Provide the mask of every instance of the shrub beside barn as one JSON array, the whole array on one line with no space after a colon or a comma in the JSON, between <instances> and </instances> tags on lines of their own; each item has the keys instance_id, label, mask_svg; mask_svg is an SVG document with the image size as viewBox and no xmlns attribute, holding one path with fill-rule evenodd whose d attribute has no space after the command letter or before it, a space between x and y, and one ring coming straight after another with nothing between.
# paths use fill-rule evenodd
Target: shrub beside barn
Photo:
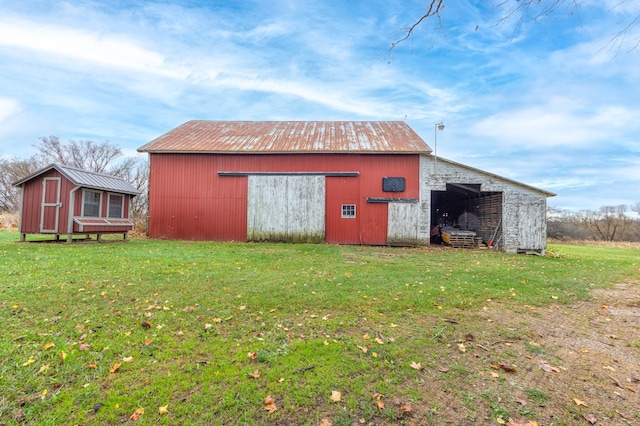
<instances>
[{"instance_id":1,"label":"shrub beside barn","mask_svg":"<svg viewBox=\"0 0 640 426\"><path fill-rule=\"evenodd\" d=\"M200 121L187 122L141 147L138 151L149 153L150 166L149 189L149 235L153 238L198 240L271 241L380 245L429 245L432 230L436 227L456 245L491 243L508 252L529 251L544 252L546 244L546 199L552 193L432 155L432 149L403 121L375 122L371 121L305 122Z\"/></svg>"}]
</instances>

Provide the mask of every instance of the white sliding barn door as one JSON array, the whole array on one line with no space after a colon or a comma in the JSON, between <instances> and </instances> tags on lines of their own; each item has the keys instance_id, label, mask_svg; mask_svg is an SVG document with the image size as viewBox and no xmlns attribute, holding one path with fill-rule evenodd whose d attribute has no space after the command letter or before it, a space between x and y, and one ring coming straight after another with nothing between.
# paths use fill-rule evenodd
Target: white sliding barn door
<instances>
[{"instance_id":1,"label":"white sliding barn door","mask_svg":"<svg viewBox=\"0 0 640 426\"><path fill-rule=\"evenodd\" d=\"M250 175L248 179L247 222L247 241L320 242L324 242L325 218L325 176L255 175Z\"/></svg>"}]
</instances>

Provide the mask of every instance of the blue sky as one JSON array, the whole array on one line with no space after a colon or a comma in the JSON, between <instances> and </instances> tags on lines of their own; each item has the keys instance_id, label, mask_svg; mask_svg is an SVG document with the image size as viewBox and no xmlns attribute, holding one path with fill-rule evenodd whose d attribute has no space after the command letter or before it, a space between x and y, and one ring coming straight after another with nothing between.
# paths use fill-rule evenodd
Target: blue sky
<instances>
[{"instance_id":1,"label":"blue sky","mask_svg":"<svg viewBox=\"0 0 640 426\"><path fill-rule=\"evenodd\" d=\"M640 2L634 0L585 1L577 12L569 5L543 21L500 19L507 9L495 9L491 1L446 1L440 22L433 20L418 27L412 37L389 52L390 44L404 35L400 32L424 13L427 0L354 0L346 2L301 0L233 1L10 1L0 0L0 155L9 158L30 156L39 137L55 135L63 139L109 140L133 156L138 147L190 119L232 120L406 120L433 148L434 124L443 120L446 130L438 132L437 155L557 193L548 204L569 210L596 209L605 205L634 204L640 201L640 50L640 24L630 28L622 39L613 36L640 15Z\"/></svg>"}]
</instances>

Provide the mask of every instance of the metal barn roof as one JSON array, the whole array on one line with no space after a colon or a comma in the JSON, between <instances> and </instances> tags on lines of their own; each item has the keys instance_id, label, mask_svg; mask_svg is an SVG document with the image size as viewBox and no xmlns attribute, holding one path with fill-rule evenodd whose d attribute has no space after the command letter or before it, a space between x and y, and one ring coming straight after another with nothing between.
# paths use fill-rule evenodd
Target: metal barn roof
<instances>
[{"instance_id":1,"label":"metal barn roof","mask_svg":"<svg viewBox=\"0 0 640 426\"><path fill-rule=\"evenodd\" d=\"M54 164L50 164L37 172L14 183L14 186L19 186L28 181L36 177L53 169L56 170L76 185L91 189L104 190L133 195L138 195L139 191L135 187L125 180L108 174L93 172L71 167Z\"/></svg>"},{"instance_id":2,"label":"metal barn roof","mask_svg":"<svg viewBox=\"0 0 640 426\"><path fill-rule=\"evenodd\" d=\"M217 121L195 120L185 123L139 148L139 152L162 153L266 153L270 154L285 153L365 153L400 154L431 153L431 149L415 132L412 128L402 121Z\"/></svg>"}]
</instances>

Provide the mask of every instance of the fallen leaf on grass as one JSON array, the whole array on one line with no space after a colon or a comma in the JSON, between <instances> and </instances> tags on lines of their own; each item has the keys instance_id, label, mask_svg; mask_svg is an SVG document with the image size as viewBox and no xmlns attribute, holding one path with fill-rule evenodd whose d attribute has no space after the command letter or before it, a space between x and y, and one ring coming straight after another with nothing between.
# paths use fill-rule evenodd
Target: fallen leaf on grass
<instances>
[{"instance_id":1,"label":"fallen leaf on grass","mask_svg":"<svg viewBox=\"0 0 640 426\"><path fill-rule=\"evenodd\" d=\"M139 420L140 416L144 414L144 408L140 407L139 407L132 413L129 419L133 421L135 421Z\"/></svg>"},{"instance_id":2,"label":"fallen leaf on grass","mask_svg":"<svg viewBox=\"0 0 640 426\"><path fill-rule=\"evenodd\" d=\"M523 406L527 406L528 402L525 400L519 398L515 398L515 402L516 402Z\"/></svg>"},{"instance_id":3,"label":"fallen leaf on grass","mask_svg":"<svg viewBox=\"0 0 640 426\"><path fill-rule=\"evenodd\" d=\"M59 355L60 359L64 362L64 360L65 360L67 356L65 352L63 351L61 351Z\"/></svg>"},{"instance_id":4,"label":"fallen leaf on grass","mask_svg":"<svg viewBox=\"0 0 640 426\"><path fill-rule=\"evenodd\" d=\"M79 349L81 351L86 351L90 349L90 345L86 343L82 343L84 344L80 344Z\"/></svg>"},{"instance_id":5,"label":"fallen leaf on grass","mask_svg":"<svg viewBox=\"0 0 640 426\"><path fill-rule=\"evenodd\" d=\"M498 362L498 366L503 370L509 372L515 372L517 371L515 367L512 366L507 363L503 362Z\"/></svg>"},{"instance_id":6,"label":"fallen leaf on grass","mask_svg":"<svg viewBox=\"0 0 640 426\"><path fill-rule=\"evenodd\" d=\"M46 343L43 347L44 350L49 349L55 347L55 344L53 342L50 342Z\"/></svg>"},{"instance_id":7,"label":"fallen leaf on grass","mask_svg":"<svg viewBox=\"0 0 640 426\"><path fill-rule=\"evenodd\" d=\"M270 413L277 411L277 407L275 403L275 399L271 396L267 396L264 401L264 409Z\"/></svg>"},{"instance_id":8,"label":"fallen leaf on grass","mask_svg":"<svg viewBox=\"0 0 640 426\"><path fill-rule=\"evenodd\" d=\"M340 402L341 400L341 392L337 391L332 391L330 398L332 401L336 402Z\"/></svg>"},{"instance_id":9,"label":"fallen leaf on grass","mask_svg":"<svg viewBox=\"0 0 640 426\"><path fill-rule=\"evenodd\" d=\"M381 410L385 408L385 405L384 402L380 399L385 396L379 393L374 393L373 396L376 400L377 407Z\"/></svg>"},{"instance_id":10,"label":"fallen leaf on grass","mask_svg":"<svg viewBox=\"0 0 640 426\"><path fill-rule=\"evenodd\" d=\"M368 352L368 348L361 346L357 346L363 353L367 353Z\"/></svg>"},{"instance_id":11,"label":"fallen leaf on grass","mask_svg":"<svg viewBox=\"0 0 640 426\"><path fill-rule=\"evenodd\" d=\"M412 414L413 412L412 404L409 402L405 403L400 405L400 410L403 415Z\"/></svg>"},{"instance_id":12,"label":"fallen leaf on grass","mask_svg":"<svg viewBox=\"0 0 640 426\"><path fill-rule=\"evenodd\" d=\"M467 352L466 351L466 346L462 343L460 343L456 346L458 346L458 350L463 353Z\"/></svg>"},{"instance_id":13,"label":"fallen leaf on grass","mask_svg":"<svg viewBox=\"0 0 640 426\"><path fill-rule=\"evenodd\" d=\"M88 364L88 368L94 369L98 368L97 363L98 362L93 361Z\"/></svg>"},{"instance_id":14,"label":"fallen leaf on grass","mask_svg":"<svg viewBox=\"0 0 640 426\"><path fill-rule=\"evenodd\" d=\"M416 363L417 362L411 362L411 363L410 367L417 370L422 370L423 368L420 362Z\"/></svg>"},{"instance_id":15,"label":"fallen leaf on grass","mask_svg":"<svg viewBox=\"0 0 640 426\"><path fill-rule=\"evenodd\" d=\"M333 424L331 420L326 418L322 418L324 419L321 419L319 426L332 426Z\"/></svg>"},{"instance_id":16,"label":"fallen leaf on grass","mask_svg":"<svg viewBox=\"0 0 640 426\"><path fill-rule=\"evenodd\" d=\"M449 369L446 367L445 367L442 366L437 369L440 372L445 373L449 372Z\"/></svg>"},{"instance_id":17,"label":"fallen leaf on grass","mask_svg":"<svg viewBox=\"0 0 640 426\"><path fill-rule=\"evenodd\" d=\"M118 371L121 365L121 363L119 362L115 362L109 369L110 373L114 373Z\"/></svg>"},{"instance_id":18,"label":"fallen leaf on grass","mask_svg":"<svg viewBox=\"0 0 640 426\"><path fill-rule=\"evenodd\" d=\"M38 372L41 373L48 370L50 368L49 364L44 364L46 365L41 366ZM1 379L1 375L0 377Z\"/></svg>"},{"instance_id":19,"label":"fallen leaf on grass","mask_svg":"<svg viewBox=\"0 0 640 426\"><path fill-rule=\"evenodd\" d=\"M147 321L142 321L144 322L140 322L142 323L140 324L142 328L149 329L152 325L152 323Z\"/></svg>"},{"instance_id":20,"label":"fallen leaf on grass","mask_svg":"<svg viewBox=\"0 0 640 426\"><path fill-rule=\"evenodd\" d=\"M581 406L588 407L588 405L583 401L576 398L573 398L573 400L577 406Z\"/></svg>"},{"instance_id":21,"label":"fallen leaf on grass","mask_svg":"<svg viewBox=\"0 0 640 426\"><path fill-rule=\"evenodd\" d=\"M256 360L257 356L257 352L251 352L246 355L253 361L254 360Z\"/></svg>"},{"instance_id":22,"label":"fallen leaf on grass","mask_svg":"<svg viewBox=\"0 0 640 426\"><path fill-rule=\"evenodd\" d=\"M31 356L27 361L22 364L25 368L26 367L36 362L35 361Z\"/></svg>"},{"instance_id":23,"label":"fallen leaf on grass","mask_svg":"<svg viewBox=\"0 0 640 426\"><path fill-rule=\"evenodd\" d=\"M368 340L370 338L368 334L369 333L365 333L362 337L363 339Z\"/></svg>"},{"instance_id":24,"label":"fallen leaf on grass","mask_svg":"<svg viewBox=\"0 0 640 426\"><path fill-rule=\"evenodd\" d=\"M550 365L545 361L544 360L540 360L540 367L543 371L548 372L559 373L560 371L559 369Z\"/></svg>"},{"instance_id":25,"label":"fallen leaf on grass","mask_svg":"<svg viewBox=\"0 0 640 426\"><path fill-rule=\"evenodd\" d=\"M582 417L591 424L596 424L597 420L595 416L592 414L588 414L584 413L583 412Z\"/></svg>"},{"instance_id":26,"label":"fallen leaf on grass","mask_svg":"<svg viewBox=\"0 0 640 426\"><path fill-rule=\"evenodd\" d=\"M380 338L375 338L374 340L377 344L382 345L384 344L384 340L383 342Z\"/></svg>"},{"instance_id":27,"label":"fallen leaf on grass","mask_svg":"<svg viewBox=\"0 0 640 426\"><path fill-rule=\"evenodd\" d=\"M122 361L125 362L131 362L135 359L131 356L127 356L129 357L123 357Z\"/></svg>"},{"instance_id":28,"label":"fallen leaf on grass","mask_svg":"<svg viewBox=\"0 0 640 426\"><path fill-rule=\"evenodd\" d=\"M250 377L255 378L259 378L261 374L260 374L259 370L256 370L250 373L249 374Z\"/></svg>"},{"instance_id":29,"label":"fallen leaf on grass","mask_svg":"<svg viewBox=\"0 0 640 426\"><path fill-rule=\"evenodd\" d=\"M168 408L168 404L164 406L159 406L158 410L159 414L160 415L164 415L169 414Z\"/></svg>"}]
</instances>

